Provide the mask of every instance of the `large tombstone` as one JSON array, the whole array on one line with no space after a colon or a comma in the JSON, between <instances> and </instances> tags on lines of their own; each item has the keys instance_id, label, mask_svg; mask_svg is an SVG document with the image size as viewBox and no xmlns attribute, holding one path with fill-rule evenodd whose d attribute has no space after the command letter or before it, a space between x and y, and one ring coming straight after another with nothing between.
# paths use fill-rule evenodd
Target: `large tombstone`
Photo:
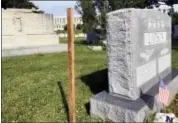
<instances>
[{"instance_id":1,"label":"large tombstone","mask_svg":"<svg viewBox=\"0 0 178 123\"><path fill-rule=\"evenodd\" d=\"M109 84L109 88L110 94L127 98L132 99L137 99L140 95L140 91L147 91L154 85L159 82L159 77L163 78L171 73L171 18L167 15L163 14L158 11L144 10L141 11L137 9L133 10L124 10L112 12L108 14L108 56ZM142 88L145 84L147 87L143 89Z\"/></svg>"},{"instance_id":2,"label":"large tombstone","mask_svg":"<svg viewBox=\"0 0 178 123\"><path fill-rule=\"evenodd\" d=\"M171 18L167 15L160 12L156 10L148 9L122 9L107 14L107 41L108 67L109 93L105 92L102 92L97 95L93 96L90 101L91 107L90 111L92 115L100 116L104 119L108 119L117 122L143 122L144 118L148 115L150 111L156 111L161 110L162 106L158 104L156 100L158 93L159 87L159 83L160 79L163 79L169 88L171 94L170 101L178 88L178 83L176 83L177 77L176 78L173 72L174 77L172 77L171 58Z\"/></svg>"}]
</instances>

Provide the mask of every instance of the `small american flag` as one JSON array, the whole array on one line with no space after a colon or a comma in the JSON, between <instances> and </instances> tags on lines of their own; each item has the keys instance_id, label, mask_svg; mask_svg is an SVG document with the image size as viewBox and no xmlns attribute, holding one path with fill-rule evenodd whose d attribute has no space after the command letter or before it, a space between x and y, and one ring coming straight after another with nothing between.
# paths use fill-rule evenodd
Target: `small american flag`
<instances>
[{"instance_id":1,"label":"small american flag","mask_svg":"<svg viewBox=\"0 0 178 123\"><path fill-rule=\"evenodd\" d=\"M158 98L158 102L159 102L166 106L168 105L169 95L169 91L166 87L166 86L163 81L164 80L160 79L159 90Z\"/></svg>"}]
</instances>

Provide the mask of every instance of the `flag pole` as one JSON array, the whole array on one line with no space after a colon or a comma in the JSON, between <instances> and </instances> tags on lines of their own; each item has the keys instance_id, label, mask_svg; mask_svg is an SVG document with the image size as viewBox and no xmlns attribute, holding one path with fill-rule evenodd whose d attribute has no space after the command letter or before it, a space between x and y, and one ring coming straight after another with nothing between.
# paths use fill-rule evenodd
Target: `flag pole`
<instances>
[{"instance_id":1,"label":"flag pole","mask_svg":"<svg viewBox=\"0 0 178 123\"><path fill-rule=\"evenodd\" d=\"M74 39L73 20L74 22L73 15L73 9L71 8L67 8L67 26L68 42L68 65L69 73L68 71L69 85L69 103L68 101L69 107L69 122L71 123L76 122L75 113L75 83L74 66Z\"/></svg>"}]
</instances>

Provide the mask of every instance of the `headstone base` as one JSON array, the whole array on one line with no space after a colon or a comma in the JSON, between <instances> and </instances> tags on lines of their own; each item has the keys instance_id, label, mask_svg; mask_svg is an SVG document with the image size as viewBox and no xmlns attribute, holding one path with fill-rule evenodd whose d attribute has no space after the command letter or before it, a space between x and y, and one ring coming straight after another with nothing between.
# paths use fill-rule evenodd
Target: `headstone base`
<instances>
[{"instance_id":1,"label":"headstone base","mask_svg":"<svg viewBox=\"0 0 178 123\"><path fill-rule=\"evenodd\" d=\"M91 97L90 102L90 112L91 116L97 116L105 120L116 122L143 122L147 116L151 113L153 113L159 111L163 108L163 106L157 102L158 93L156 96L154 96L144 95L138 99L133 101L117 97L107 94L109 93L104 91L98 94ZM173 78L171 82L167 85L167 87L170 93L169 103L171 102L178 91L178 71L176 70L172 70L172 74Z\"/></svg>"}]
</instances>

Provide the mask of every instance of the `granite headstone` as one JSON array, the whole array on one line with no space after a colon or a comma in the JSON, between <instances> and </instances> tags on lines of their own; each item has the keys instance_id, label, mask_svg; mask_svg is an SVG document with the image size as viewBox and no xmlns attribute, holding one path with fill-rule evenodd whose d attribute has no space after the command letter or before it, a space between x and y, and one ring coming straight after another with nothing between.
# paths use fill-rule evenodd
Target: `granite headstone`
<instances>
[{"instance_id":1,"label":"granite headstone","mask_svg":"<svg viewBox=\"0 0 178 123\"><path fill-rule=\"evenodd\" d=\"M127 9L129 10L121 10L112 12L108 14L108 24L107 28L108 46L107 45L108 52L109 90L110 94L113 95L130 99L134 100L140 97L140 94L143 93L148 92L150 88L152 88L155 84L159 83L159 79L167 76L171 76L171 19L169 16L162 13L158 11L152 10Z\"/></svg>"},{"instance_id":2,"label":"granite headstone","mask_svg":"<svg viewBox=\"0 0 178 123\"><path fill-rule=\"evenodd\" d=\"M108 119L117 122L142 122L148 114L152 111L156 112L162 108L162 105L158 104L156 100L158 95L159 85L159 80L162 79L164 80L167 86L170 91L170 96L169 103L172 99L178 89L178 83L175 82L178 81L177 71L172 72L171 59L171 18L167 15L160 12L156 10L150 9L135 9L132 8L128 9L123 9L114 11L107 14L107 45L108 67L108 78L109 92L102 92L90 98L90 112L92 116L98 116L104 119ZM172 73L175 75L172 78Z\"/></svg>"}]
</instances>

